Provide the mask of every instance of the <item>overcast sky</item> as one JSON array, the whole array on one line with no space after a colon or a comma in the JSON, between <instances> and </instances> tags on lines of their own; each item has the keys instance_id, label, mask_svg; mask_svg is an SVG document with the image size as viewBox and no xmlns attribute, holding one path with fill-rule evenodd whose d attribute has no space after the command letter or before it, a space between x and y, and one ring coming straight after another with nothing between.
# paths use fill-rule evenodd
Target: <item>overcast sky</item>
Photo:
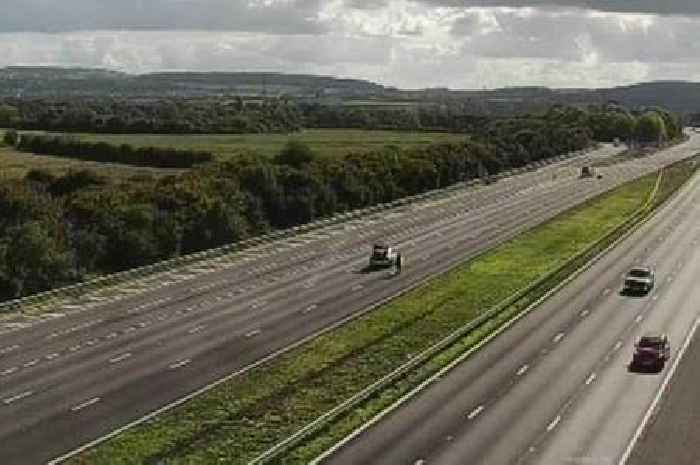
<instances>
[{"instance_id":1,"label":"overcast sky","mask_svg":"<svg viewBox=\"0 0 700 465\"><path fill-rule=\"evenodd\" d=\"M453 88L488 88L515 85L543 85L561 87L602 87L658 79L700 80L700 0L592 0L575 2L568 0L118 0L4 0L0 20L0 65L48 65L101 67L136 73L162 70L271 71L323 74L365 79L406 88L445 86Z\"/></svg>"}]
</instances>

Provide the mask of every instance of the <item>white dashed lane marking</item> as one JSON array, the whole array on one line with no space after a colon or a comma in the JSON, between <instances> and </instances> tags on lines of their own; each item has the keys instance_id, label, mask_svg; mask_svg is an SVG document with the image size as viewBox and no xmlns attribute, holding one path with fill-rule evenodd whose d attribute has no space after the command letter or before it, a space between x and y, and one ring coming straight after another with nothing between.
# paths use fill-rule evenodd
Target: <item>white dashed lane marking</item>
<instances>
[{"instance_id":1,"label":"white dashed lane marking","mask_svg":"<svg viewBox=\"0 0 700 465\"><path fill-rule=\"evenodd\" d=\"M133 355L130 353L126 353L121 355L110 359L109 362L110 363L115 364L113 363L118 363L127 359L131 357Z\"/></svg>"},{"instance_id":2,"label":"white dashed lane marking","mask_svg":"<svg viewBox=\"0 0 700 465\"><path fill-rule=\"evenodd\" d=\"M5 371L0 372L0 376L6 376L18 371L18 368L16 367L12 367L10 368L3 370Z\"/></svg>"},{"instance_id":3,"label":"white dashed lane marking","mask_svg":"<svg viewBox=\"0 0 700 465\"><path fill-rule=\"evenodd\" d=\"M204 329L205 329L206 325L200 325L193 328L188 331L189 334L194 334L200 332Z\"/></svg>"},{"instance_id":4,"label":"white dashed lane marking","mask_svg":"<svg viewBox=\"0 0 700 465\"><path fill-rule=\"evenodd\" d=\"M311 304L313 305L310 305L304 309L303 308L302 313L306 314L316 309L317 307L317 305L315 304Z\"/></svg>"},{"instance_id":5,"label":"white dashed lane marking","mask_svg":"<svg viewBox=\"0 0 700 465\"><path fill-rule=\"evenodd\" d=\"M466 417L470 420L472 420L478 416L484 410L484 406L482 405L480 405L469 413Z\"/></svg>"},{"instance_id":6,"label":"white dashed lane marking","mask_svg":"<svg viewBox=\"0 0 700 465\"><path fill-rule=\"evenodd\" d=\"M547 427L547 431L550 432L558 425L561 420L561 416L557 416Z\"/></svg>"},{"instance_id":7,"label":"white dashed lane marking","mask_svg":"<svg viewBox=\"0 0 700 465\"><path fill-rule=\"evenodd\" d=\"M185 366L191 363L191 359L187 359L174 363L169 366L170 369L177 369Z\"/></svg>"},{"instance_id":8,"label":"white dashed lane marking","mask_svg":"<svg viewBox=\"0 0 700 465\"><path fill-rule=\"evenodd\" d=\"M77 412L83 409L93 405L99 402L102 399L99 397L95 397L87 401L77 405L71 408L72 413L73 412Z\"/></svg>"},{"instance_id":9,"label":"white dashed lane marking","mask_svg":"<svg viewBox=\"0 0 700 465\"><path fill-rule=\"evenodd\" d=\"M251 338L261 334L262 331L259 329L255 329L257 330L253 330L245 334L246 339L247 338Z\"/></svg>"},{"instance_id":10,"label":"white dashed lane marking","mask_svg":"<svg viewBox=\"0 0 700 465\"><path fill-rule=\"evenodd\" d=\"M20 345L14 344L16 345L14 345L0 349L0 355L4 355L14 351L20 348Z\"/></svg>"},{"instance_id":11,"label":"white dashed lane marking","mask_svg":"<svg viewBox=\"0 0 700 465\"><path fill-rule=\"evenodd\" d=\"M17 401L21 400L30 396L33 395L33 391L26 391L24 392L8 398L6 398L2 401L5 405L9 405Z\"/></svg>"},{"instance_id":12,"label":"white dashed lane marking","mask_svg":"<svg viewBox=\"0 0 700 465\"><path fill-rule=\"evenodd\" d=\"M23 366L27 368L31 367L39 363L40 360L38 358L36 359L35 359L25 363L24 364Z\"/></svg>"},{"instance_id":13,"label":"white dashed lane marking","mask_svg":"<svg viewBox=\"0 0 700 465\"><path fill-rule=\"evenodd\" d=\"M597 376L596 373L591 373L587 379L586 378L585 385L589 385L595 380Z\"/></svg>"}]
</instances>

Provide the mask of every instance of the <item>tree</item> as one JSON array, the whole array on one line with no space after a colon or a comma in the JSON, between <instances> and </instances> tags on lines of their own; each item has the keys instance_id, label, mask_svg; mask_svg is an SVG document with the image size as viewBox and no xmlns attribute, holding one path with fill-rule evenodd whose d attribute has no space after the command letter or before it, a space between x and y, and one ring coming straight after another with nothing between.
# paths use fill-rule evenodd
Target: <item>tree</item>
<instances>
[{"instance_id":1,"label":"tree","mask_svg":"<svg viewBox=\"0 0 700 465\"><path fill-rule=\"evenodd\" d=\"M17 131L13 129L10 129L5 132L3 139L3 142L7 145L12 146L16 146L19 140L19 135Z\"/></svg>"},{"instance_id":2,"label":"tree","mask_svg":"<svg viewBox=\"0 0 700 465\"><path fill-rule=\"evenodd\" d=\"M638 140L643 143L659 143L667 140L668 136L664 121L658 113L651 111L643 114L637 121L636 135Z\"/></svg>"},{"instance_id":3,"label":"tree","mask_svg":"<svg viewBox=\"0 0 700 465\"><path fill-rule=\"evenodd\" d=\"M57 179L51 184L50 191L54 196L62 196L70 194L80 190L84 190L91 186L97 186L106 184L106 179L93 170L87 169L83 169L81 170L71 170L64 176Z\"/></svg>"},{"instance_id":4,"label":"tree","mask_svg":"<svg viewBox=\"0 0 700 465\"><path fill-rule=\"evenodd\" d=\"M8 229L5 236L0 244L0 262L3 268L2 275L5 281L0 287L11 292L10 296L15 298L49 289L71 281L74 276L71 255L67 247L56 236L51 234L47 224L37 221L32 221Z\"/></svg>"},{"instance_id":5,"label":"tree","mask_svg":"<svg viewBox=\"0 0 700 465\"><path fill-rule=\"evenodd\" d=\"M286 145L280 153L275 158L275 163L290 166L294 168L300 169L309 164L316 159L316 155L308 145L298 140L292 139Z\"/></svg>"},{"instance_id":6,"label":"tree","mask_svg":"<svg viewBox=\"0 0 700 465\"><path fill-rule=\"evenodd\" d=\"M21 117L19 111L16 107L10 105L4 104L0 104L0 127L10 128L18 125L21 121Z\"/></svg>"}]
</instances>

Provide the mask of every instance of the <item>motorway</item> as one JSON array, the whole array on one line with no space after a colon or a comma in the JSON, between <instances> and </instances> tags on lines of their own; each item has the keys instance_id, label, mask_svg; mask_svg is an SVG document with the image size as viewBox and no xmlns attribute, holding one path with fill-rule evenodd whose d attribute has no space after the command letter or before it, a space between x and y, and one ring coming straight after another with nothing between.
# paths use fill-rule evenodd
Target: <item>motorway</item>
<instances>
[{"instance_id":1,"label":"motorway","mask_svg":"<svg viewBox=\"0 0 700 465\"><path fill-rule=\"evenodd\" d=\"M611 147L482 187L462 190L446 199L428 201L251 249L231 261L224 260L209 264L209 268L170 273L159 283L141 290L138 283L125 286L117 301L90 302L56 309L45 319L6 319L0 330L0 464L39 464L107 433L181 397L367 309L372 304L426 278L447 269L470 256L607 189L700 151L700 138L694 135L689 142L653 156L601 168L603 179L577 180L578 166L611 156L617 150ZM407 260L403 275L388 280L385 273L361 273L372 243L381 238L399 246Z\"/></svg>"},{"instance_id":2,"label":"motorway","mask_svg":"<svg viewBox=\"0 0 700 465\"><path fill-rule=\"evenodd\" d=\"M434 383L376 422L350 436L333 454L327 454L320 462L330 464L463 464L486 465L531 464L554 465L565 464L616 465L629 453L628 449L673 363L700 314L696 299L700 300L700 288L696 285L700 267L700 177L696 177L686 188L647 223L527 316ZM648 331L667 332L672 344L672 358L662 373L641 374L628 371L635 338ZM619 292L624 273L634 264L651 264L657 271L657 285L651 294L645 297L622 296ZM635 465L648 463L637 455ZM692 447L698 448L696 436Z\"/></svg>"},{"instance_id":3,"label":"motorway","mask_svg":"<svg viewBox=\"0 0 700 465\"><path fill-rule=\"evenodd\" d=\"M700 341L696 333L676 373L672 379L672 383L665 393L657 409L652 410L652 415L646 429L642 430L638 441L629 458L628 465L696 465L700 463L700 447L698 447L700 435L700 402L698 398L698 387L700 383Z\"/></svg>"}]
</instances>

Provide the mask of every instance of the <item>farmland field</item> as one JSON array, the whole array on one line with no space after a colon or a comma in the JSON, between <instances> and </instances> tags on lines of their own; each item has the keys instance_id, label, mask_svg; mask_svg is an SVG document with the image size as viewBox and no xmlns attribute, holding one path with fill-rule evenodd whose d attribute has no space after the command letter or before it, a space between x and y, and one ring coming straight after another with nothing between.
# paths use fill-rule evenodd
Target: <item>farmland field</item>
<instances>
[{"instance_id":1,"label":"farmland field","mask_svg":"<svg viewBox=\"0 0 700 465\"><path fill-rule=\"evenodd\" d=\"M89 168L104 176L119 179L128 178L139 175L151 175L155 177L170 174L175 174L185 170L173 169L161 169L84 161L60 157L30 154L17 151L9 147L0 145L0 179L14 179L23 178L31 169L42 169L50 172L55 175L62 175L73 169L82 169Z\"/></svg>"},{"instance_id":2,"label":"farmland field","mask_svg":"<svg viewBox=\"0 0 700 465\"><path fill-rule=\"evenodd\" d=\"M126 134L76 134L79 138L89 141L103 141L114 144L126 143L136 146L164 146L177 148L210 151L222 157L227 157L251 150L267 156L274 156L291 139L300 140L308 145L321 156L339 156L351 152L361 152L381 148L387 145L395 145L403 148L423 146L438 142L452 142L464 140L465 135L458 134L427 132L377 131L342 129L315 129L289 135L283 134L214 134L192 135Z\"/></svg>"}]
</instances>

